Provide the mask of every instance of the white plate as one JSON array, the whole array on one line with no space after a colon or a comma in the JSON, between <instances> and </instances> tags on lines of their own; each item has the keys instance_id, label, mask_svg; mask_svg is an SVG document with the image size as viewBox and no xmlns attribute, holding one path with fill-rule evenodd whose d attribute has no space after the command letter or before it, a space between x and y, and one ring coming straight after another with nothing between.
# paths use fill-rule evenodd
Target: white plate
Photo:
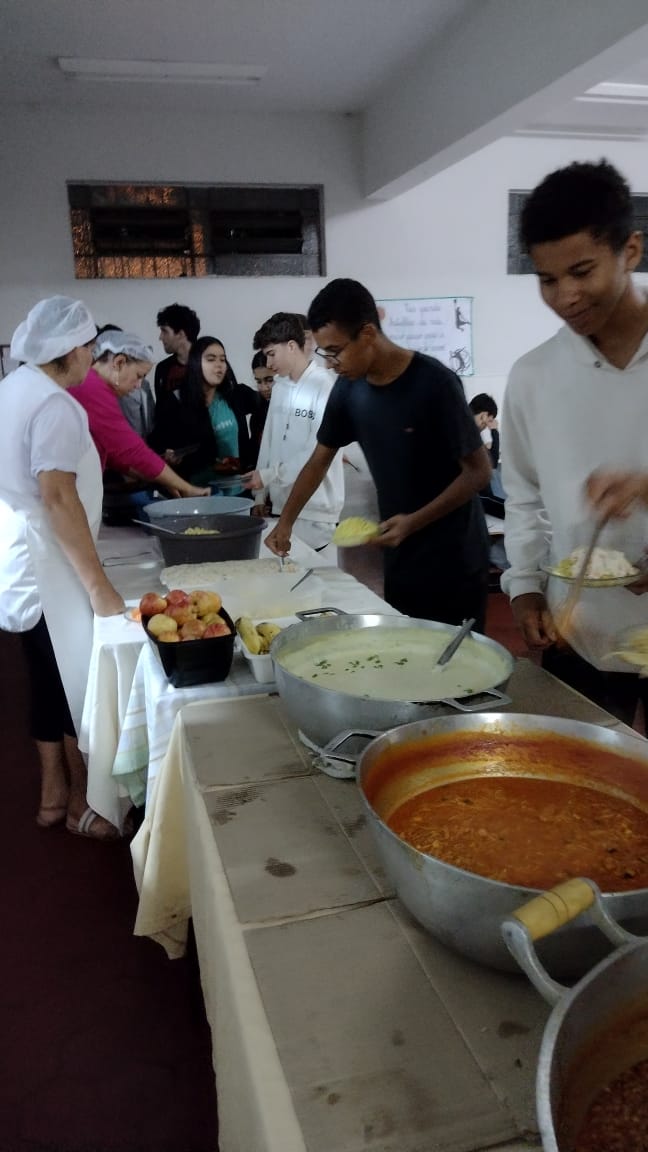
<instances>
[{"instance_id":1,"label":"white plate","mask_svg":"<svg viewBox=\"0 0 648 1152\"><path fill-rule=\"evenodd\" d=\"M586 578L583 582L583 587L597 589L628 586L637 581L642 574L638 571L633 574L622 577L597 578ZM556 567L549 565L543 565L542 570L551 576L569 583L574 583L578 576L567 576L560 572Z\"/></svg>"}]
</instances>

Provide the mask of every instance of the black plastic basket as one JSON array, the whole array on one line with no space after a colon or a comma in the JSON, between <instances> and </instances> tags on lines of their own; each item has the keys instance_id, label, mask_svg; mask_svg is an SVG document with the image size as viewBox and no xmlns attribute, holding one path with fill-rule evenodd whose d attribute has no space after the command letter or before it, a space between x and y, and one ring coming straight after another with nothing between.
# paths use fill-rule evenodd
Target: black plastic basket
<instances>
[{"instance_id":1,"label":"black plastic basket","mask_svg":"<svg viewBox=\"0 0 648 1152\"><path fill-rule=\"evenodd\" d=\"M164 517L160 524L151 523L151 531L158 537L166 566L206 562L217 562L258 558L260 552L261 534L267 522L260 517L225 514ZM184 535L185 529L198 527L218 530L216 535ZM179 534L174 537L158 529L167 528Z\"/></svg>"},{"instance_id":2,"label":"black plastic basket","mask_svg":"<svg viewBox=\"0 0 648 1152\"><path fill-rule=\"evenodd\" d=\"M230 635L206 639L186 640L175 643L161 642L147 630L150 617L143 617L142 622L149 641L156 649L169 682L177 689L226 680L233 661L235 638L235 627L228 613L222 607L219 614L230 627Z\"/></svg>"}]
</instances>

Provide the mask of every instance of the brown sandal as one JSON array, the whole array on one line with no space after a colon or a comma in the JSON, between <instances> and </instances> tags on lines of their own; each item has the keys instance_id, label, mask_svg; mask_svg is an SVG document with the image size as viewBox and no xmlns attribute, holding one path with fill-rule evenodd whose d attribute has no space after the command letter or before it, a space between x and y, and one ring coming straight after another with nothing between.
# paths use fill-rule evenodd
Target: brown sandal
<instances>
[{"instance_id":1,"label":"brown sandal","mask_svg":"<svg viewBox=\"0 0 648 1152\"><path fill-rule=\"evenodd\" d=\"M102 818L92 808L87 807L77 822L68 815L66 821L66 829L73 834L102 841L111 841L121 838L118 829ZM98 820L103 827L94 827Z\"/></svg>"}]
</instances>

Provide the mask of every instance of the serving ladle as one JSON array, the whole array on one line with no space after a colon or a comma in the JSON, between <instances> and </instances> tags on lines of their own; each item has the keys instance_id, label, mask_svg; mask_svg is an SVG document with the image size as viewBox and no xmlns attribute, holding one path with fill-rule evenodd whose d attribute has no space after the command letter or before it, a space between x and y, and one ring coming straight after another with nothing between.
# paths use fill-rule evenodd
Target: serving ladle
<instances>
[{"instance_id":1,"label":"serving ladle","mask_svg":"<svg viewBox=\"0 0 648 1152\"><path fill-rule=\"evenodd\" d=\"M184 533L179 533L155 523L142 521L138 519L133 518L131 522L138 525L144 526L150 530L162 532L176 537Z\"/></svg>"},{"instance_id":2,"label":"serving ladle","mask_svg":"<svg viewBox=\"0 0 648 1152\"><path fill-rule=\"evenodd\" d=\"M476 621L476 618L471 618L464 621L461 627L448 645L446 646L437 660L435 666L445 666L458 649L471 630Z\"/></svg>"}]
</instances>

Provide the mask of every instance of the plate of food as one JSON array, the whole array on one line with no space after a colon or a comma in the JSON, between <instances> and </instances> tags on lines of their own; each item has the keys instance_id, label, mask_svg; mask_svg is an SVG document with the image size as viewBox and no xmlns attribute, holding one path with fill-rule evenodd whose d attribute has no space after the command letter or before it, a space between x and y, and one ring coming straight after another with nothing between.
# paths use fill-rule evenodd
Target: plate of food
<instances>
[{"instance_id":1,"label":"plate of food","mask_svg":"<svg viewBox=\"0 0 648 1152\"><path fill-rule=\"evenodd\" d=\"M361 517L349 517L339 522L332 536L331 543L338 547L355 547L365 545L380 534L380 529L378 523Z\"/></svg>"},{"instance_id":2,"label":"plate of food","mask_svg":"<svg viewBox=\"0 0 648 1152\"><path fill-rule=\"evenodd\" d=\"M641 574L640 569L628 560L622 551L614 549L594 547L583 583L584 588L606 588L627 586L636 581ZM585 557L586 546L578 546L568 556L554 565L543 566L543 570L548 574L571 583L577 579Z\"/></svg>"}]
</instances>

